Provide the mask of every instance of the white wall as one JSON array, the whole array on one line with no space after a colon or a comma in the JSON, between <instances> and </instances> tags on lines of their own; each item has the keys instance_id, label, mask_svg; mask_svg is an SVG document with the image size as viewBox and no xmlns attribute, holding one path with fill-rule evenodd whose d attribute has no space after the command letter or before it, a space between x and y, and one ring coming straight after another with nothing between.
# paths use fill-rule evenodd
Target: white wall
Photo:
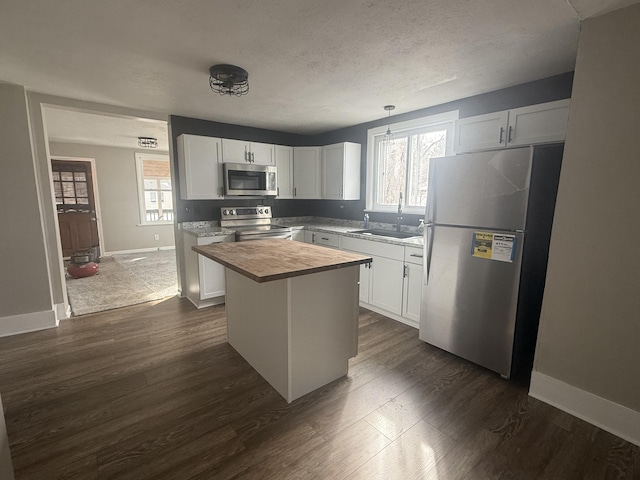
<instances>
[{"instance_id":1,"label":"white wall","mask_svg":"<svg viewBox=\"0 0 640 480\"><path fill-rule=\"evenodd\" d=\"M640 273L640 4L584 21L581 31L568 129L551 243L546 286L531 390L532 394L635 442L640 443Z\"/></svg>"},{"instance_id":2,"label":"white wall","mask_svg":"<svg viewBox=\"0 0 640 480\"><path fill-rule=\"evenodd\" d=\"M49 145L51 156L94 158L96 165L100 205L104 235L104 244L101 249L102 252L114 252L150 248L174 246L174 225L161 225L139 226L140 221L135 153L140 150L103 146L51 142ZM153 238L156 233L160 236L158 242ZM167 152L153 152L167 155Z\"/></svg>"}]
</instances>

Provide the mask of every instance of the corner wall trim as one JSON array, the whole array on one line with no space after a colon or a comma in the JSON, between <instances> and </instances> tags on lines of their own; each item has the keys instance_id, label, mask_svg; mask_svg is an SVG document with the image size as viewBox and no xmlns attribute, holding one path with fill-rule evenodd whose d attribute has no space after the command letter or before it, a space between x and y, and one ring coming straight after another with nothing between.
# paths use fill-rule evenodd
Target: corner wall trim
<instances>
[{"instance_id":1,"label":"corner wall trim","mask_svg":"<svg viewBox=\"0 0 640 480\"><path fill-rule=\"evenodd\" d=\"M532 371L529 395L596 426L636 445L640 446L640 413L631 409L536 371Z\"/></svg>"},{"instance_id":2,"label":"corner wall trim","mask_svg":"<svg viewBox=\"0 0 640 480\"><path fill-rule=\"evenodd\" d=\"M52 310L4 317L0 317L0 337L8 336L57 327L56 311Z\"/></svg>"}]
</instances>

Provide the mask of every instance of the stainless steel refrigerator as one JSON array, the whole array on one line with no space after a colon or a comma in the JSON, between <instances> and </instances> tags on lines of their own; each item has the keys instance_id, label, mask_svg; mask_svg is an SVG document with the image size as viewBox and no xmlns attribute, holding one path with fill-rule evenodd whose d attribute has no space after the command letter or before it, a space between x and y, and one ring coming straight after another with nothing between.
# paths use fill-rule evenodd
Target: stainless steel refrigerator
<instances>
[{"instance_id":1,"label":"stainless steel refrigerator","mask_svg":"<svg viewBox=\"0 0 640 480\"><path fill-rule=\"evenodd\" d=\"M426 342L497 372L506 378L531 370L545 279L549 243L562 155L562 145L554 145L475 153L432 159L429 168L428 197L425 218L423 287L419 337Z\"/></svg>"}]
</instances>

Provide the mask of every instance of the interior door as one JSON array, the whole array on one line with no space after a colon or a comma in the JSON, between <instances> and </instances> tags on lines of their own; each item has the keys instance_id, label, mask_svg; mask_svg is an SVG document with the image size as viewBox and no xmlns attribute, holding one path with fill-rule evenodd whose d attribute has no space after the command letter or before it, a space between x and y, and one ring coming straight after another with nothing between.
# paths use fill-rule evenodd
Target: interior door
<instances>
[{"instance_id":1,"label":"interior door","mask_svg":"<svg viewBox=\"0 0 640 480\"><path fill-rule=\"evenodd\" d=\"M93 174L90 161L74 161L52 160L52 173L58 217L63 256L68 257L78 251L87 250L91 247L99 246L99 242L93 185Z\"/></svg>"}]
</instances>

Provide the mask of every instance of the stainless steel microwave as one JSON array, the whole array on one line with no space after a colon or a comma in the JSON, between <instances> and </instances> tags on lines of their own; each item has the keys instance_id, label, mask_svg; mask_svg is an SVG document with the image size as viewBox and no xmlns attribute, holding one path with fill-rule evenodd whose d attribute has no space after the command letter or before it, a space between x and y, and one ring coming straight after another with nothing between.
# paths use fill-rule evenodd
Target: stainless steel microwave
<instances>
[{"instance_id":1,"label":"stainless steel microwave","mask_svg":"<svg viewBox=\"0 0 640 480\"><path fill-rule=\"evenodd\" d=\"M277 195L277 179L275 166L249 164L227 163L223 163L224 183L225 195L234 196L262 196Z\"/></svg>"}]
</instances>

